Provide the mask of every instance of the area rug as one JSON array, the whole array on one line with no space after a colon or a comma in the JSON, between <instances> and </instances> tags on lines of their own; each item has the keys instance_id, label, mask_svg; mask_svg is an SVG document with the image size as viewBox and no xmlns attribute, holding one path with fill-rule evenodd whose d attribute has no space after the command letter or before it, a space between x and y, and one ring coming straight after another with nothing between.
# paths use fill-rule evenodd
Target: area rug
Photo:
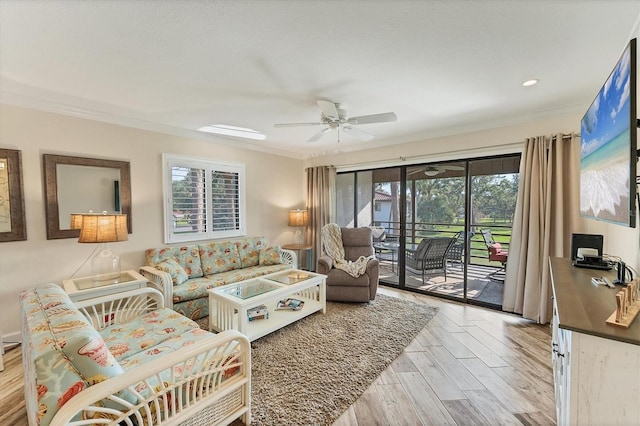
<instances>
[{"instance_id":1,"label":"area rug","mask_svg":"<svg viewBox=\"0 0 640 426\"><path fill-rule=\"evenodd\" d=\"M366 303L341 303L327 302L327 314L317 313L253 342L252 347L252 425L330 425L363 393L384 369L395 359L437 312L437 308L379 294L374 302Z\"/></svg>"}]
</instances>

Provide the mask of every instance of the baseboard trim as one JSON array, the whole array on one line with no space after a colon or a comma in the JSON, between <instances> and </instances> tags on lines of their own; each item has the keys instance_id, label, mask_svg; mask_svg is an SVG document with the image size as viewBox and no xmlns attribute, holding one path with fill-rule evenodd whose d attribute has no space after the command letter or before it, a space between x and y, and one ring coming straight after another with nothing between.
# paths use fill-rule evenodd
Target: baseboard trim
<instances>
[{"instance_id":1,"label":"baseboard trim","mask_svg":"<svg viewBox=\"0 0 640 426\"><path fill-rule=\"evenodd\" d=\"M0 336L0 354L5 354L5 347L13 347L17 344L21 344L21 337L22 337L20 332L13 332L15 333L10 333Z\"/></svg>"}]
</instances>

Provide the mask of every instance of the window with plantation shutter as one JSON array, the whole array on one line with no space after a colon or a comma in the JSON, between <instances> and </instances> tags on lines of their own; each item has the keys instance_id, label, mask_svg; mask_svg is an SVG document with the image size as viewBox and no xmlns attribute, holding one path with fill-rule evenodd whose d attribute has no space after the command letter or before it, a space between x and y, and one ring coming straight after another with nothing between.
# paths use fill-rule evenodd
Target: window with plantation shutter
<instances>
[{"instance_id":1,"label":"window with plantation shutter","mask_svg":"<svg viewBox=\"0 0 640 426\"><path fill-rule=\"evenodd\" d=\"M165 243L171 243L240 236L244 235L245 188L244 165L163 154L165 206Z\"/></svg>"}]
</instances>

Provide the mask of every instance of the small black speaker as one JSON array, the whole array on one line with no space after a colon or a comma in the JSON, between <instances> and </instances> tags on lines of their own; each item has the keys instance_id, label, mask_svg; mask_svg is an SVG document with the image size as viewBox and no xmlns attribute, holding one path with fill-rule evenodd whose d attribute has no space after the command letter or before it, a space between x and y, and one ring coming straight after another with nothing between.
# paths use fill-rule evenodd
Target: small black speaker
<instances>
[{"instance_id":1,"label":"small black speaker","mask_svg":"<svg viewBox=\"0 0 640 426\"><path fill-rule=\"evenodd\" d=\"M588 248L597 249L599 258L603 253L603 235L595 234L572 234L571 249L571 261L576 260L577 256L577 252L579 248Z\"/></svg>"}]
</instances>

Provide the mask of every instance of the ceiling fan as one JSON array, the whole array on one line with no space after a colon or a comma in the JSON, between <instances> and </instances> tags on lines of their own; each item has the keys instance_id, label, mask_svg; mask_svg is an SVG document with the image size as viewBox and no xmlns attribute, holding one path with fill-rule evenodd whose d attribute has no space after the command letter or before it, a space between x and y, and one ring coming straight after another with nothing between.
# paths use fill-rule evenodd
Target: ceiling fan
<instances>
[{"instance_id":1,"label":"ceiling fan","mask_svg":"<svg viewBox=\"0 0 640 426\"><path fill-rule=\"evenodd\" d=\"M452 170L459 171L464 170L464 167L460 166L450 165L438 165L434 166L430 165L422 169L415 170L409 173L410 176L417 173L422 172L427 176L433 177L448 170Z\"/></svg>"},{"instance_id":2,"label":"ceiling fan","mask_svg":"<svg viewBox=\"0 0 640 426\"><path fill-rule=\"evenodd\" d=\"M319 131L306 141L313 142L318 140L329 131L335 129L338 133L338 142L340 142L340 132L341 130L363 141L368 141L373 139L374 135L353 127L357 125L396 121L397 117L395 113L391 112L353 117L349 117L346 110L342 109L340 104L329 101L317 100L317 103L321 111L320 122L294 123L285 123L275 124L274 127L314 126L322 125L327 126Z\"/></svg>"}]
</instances>

